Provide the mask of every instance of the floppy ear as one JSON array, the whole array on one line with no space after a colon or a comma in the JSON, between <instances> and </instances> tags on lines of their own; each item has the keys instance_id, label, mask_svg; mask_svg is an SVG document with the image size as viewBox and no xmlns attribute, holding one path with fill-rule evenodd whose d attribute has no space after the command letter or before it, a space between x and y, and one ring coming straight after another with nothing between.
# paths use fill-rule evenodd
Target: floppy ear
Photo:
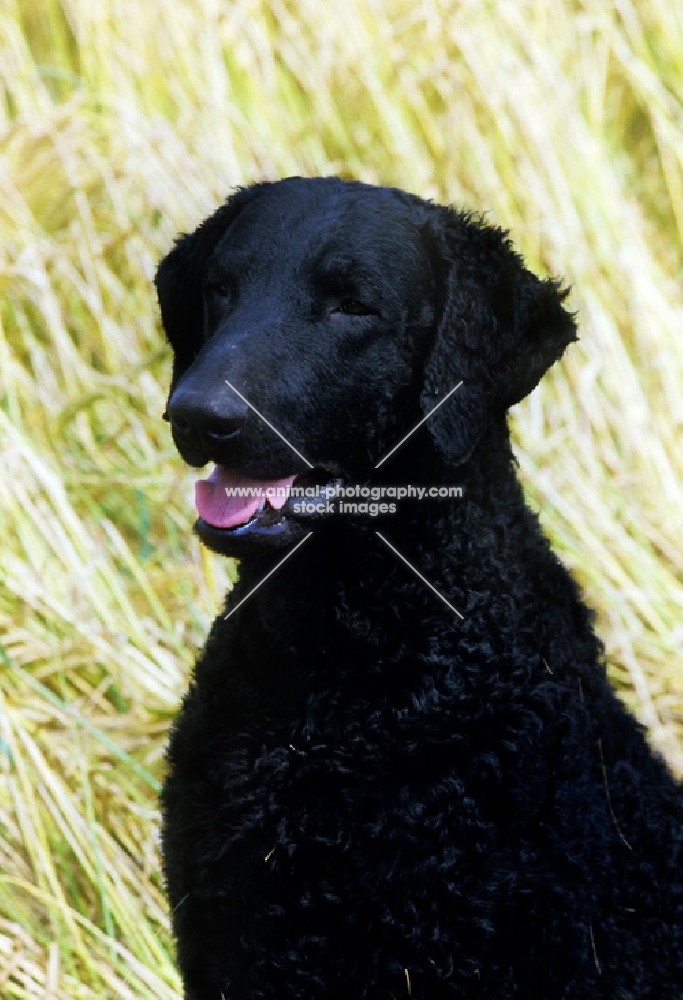
<instances>
[{"instance_id":1,"label":"floppy ear","mask_svg":"<svg viewBox=\"0 0 683 1000\"><path fill-rule=\"evenodd\" d=\"M425 365L421 405L425 415L462 379L463 384L426 422L439 449L451 464L460 464L468 459L492 420L501 417L506 409L530 393L547 369L560 358L567 345L577 339L574 318L561 305L568 294L555 279L539 279L524 267L523 259L513 250L506 231L486 224L468 214L435 207L440 216L424 229L434 257L438 291L436 336Z\"/></svg>"},{"instance_id":2,"label":"floppy ear","mask_svg":"<svg viewBox=\"0 0 683 1000\"><path fill-rule=\"evenodd\" d=\"M203 302L203 280L205 267L212 253L229 225L261 185L248 188L240 188L211 216L204 221L194 232L177 238L172 249L159 265L154 278L165 332L174 352L173 370L170 393L185 370L191 365L203 342L204 307Z\"/></svg>"}]
</instances>

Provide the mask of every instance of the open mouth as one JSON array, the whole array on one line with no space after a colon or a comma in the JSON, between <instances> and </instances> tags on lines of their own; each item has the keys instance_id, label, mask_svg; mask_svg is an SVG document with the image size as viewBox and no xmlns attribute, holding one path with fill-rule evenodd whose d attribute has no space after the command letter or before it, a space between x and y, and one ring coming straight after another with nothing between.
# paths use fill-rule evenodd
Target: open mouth
<instances>
[{"instance_id":1,"label":"open mouth","mask_svg":"<svg viewBox=\"0 0 683 1000\"><path fill-rule=\"evenodd\" d=\"M239 536L248 534L277 535L287 530L288 522L295 517L291 504L301 495L298 491L311 487L323 487L333 481L332 473L324 469L315 468L302 474L271 481L248 478L222 465L216 465L211 475L205 480L199 480L195 485L195 501L200 520L199 525L226 535Z\"/></svg>"}]
</instances>

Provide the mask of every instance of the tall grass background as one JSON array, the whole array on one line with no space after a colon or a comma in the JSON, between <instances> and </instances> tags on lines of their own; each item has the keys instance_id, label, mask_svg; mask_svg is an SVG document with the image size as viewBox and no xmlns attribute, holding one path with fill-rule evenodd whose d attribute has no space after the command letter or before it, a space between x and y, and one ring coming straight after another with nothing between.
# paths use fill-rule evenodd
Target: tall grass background
<instances>
[{"instance_id":1,"label":"tall grass background","mask_svg":"<svg viewBox=\"0 0 683 1000\"><path fill-rule=\"evenodd\" d=\"M193 659L235 569L201 550L192 536L192 478L173 450L162 414L170 367L151 284L155 266L179 230L190 230L238 184L290 174L341 174L485 211L508 228L532 268L570 281L582 340L514 413L515 442L528 497L597 612L613 682L678 775L683 773L683 318L683 7L668 0L345 0L340 5L323 0L0 0L0 331L2 472L0 476L0 995L9 998L167 998L180 997L159 867L157 798L167 734Z\"/></svg>"}]
</instances>

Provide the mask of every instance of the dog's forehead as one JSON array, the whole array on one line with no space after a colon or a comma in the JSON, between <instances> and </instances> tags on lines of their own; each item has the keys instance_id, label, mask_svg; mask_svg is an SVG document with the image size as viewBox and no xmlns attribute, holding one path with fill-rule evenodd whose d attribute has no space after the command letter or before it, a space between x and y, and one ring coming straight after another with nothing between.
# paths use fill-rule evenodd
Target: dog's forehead
<instances>
[{"instance_id":1,"label":"dog's forehead","mask_svg":"<svg viewBox=\"0 0 683 1000\"><path fill-rule=\"evenodd\" d=\"M299 186L271 185L258 192L233 221L216 248L216 257L221 260L271 257L281 265L286 261L314 261L322 255L347 260L360 256L368 263L385 261L388 255L395 263L397 255L426 256L419 229L411 211L394 190L361 185L323 186L301 182Z\"/></svg>"}]
</instances>

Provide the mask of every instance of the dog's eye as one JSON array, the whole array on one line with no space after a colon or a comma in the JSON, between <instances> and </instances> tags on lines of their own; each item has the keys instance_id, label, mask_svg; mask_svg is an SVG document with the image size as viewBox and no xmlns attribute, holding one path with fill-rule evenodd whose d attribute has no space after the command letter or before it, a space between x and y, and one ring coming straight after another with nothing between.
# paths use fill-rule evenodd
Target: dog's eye
<instances>
[{"instance_id":1,"label":"dog's eye","mask_svg":"<svg viewBox=\"0 0 683 1000\"><path fill-rule=\"evenodd\" d=\"M207 293L224 298L230 298L232 293L231 287L227 281L215 280L206 284Z\"/></svg>"},{"instance_id":2,"label":"dog's eye","mask_svg":"<svg viewBox=\"0 0 683 1000\"><path fill-rule=\"evenodd\" d=\"M332 315L343 315L360 316L379 315L376 309L356 299L348 298L341 301L332 311Z\"/></svg>"}]
</instances>

